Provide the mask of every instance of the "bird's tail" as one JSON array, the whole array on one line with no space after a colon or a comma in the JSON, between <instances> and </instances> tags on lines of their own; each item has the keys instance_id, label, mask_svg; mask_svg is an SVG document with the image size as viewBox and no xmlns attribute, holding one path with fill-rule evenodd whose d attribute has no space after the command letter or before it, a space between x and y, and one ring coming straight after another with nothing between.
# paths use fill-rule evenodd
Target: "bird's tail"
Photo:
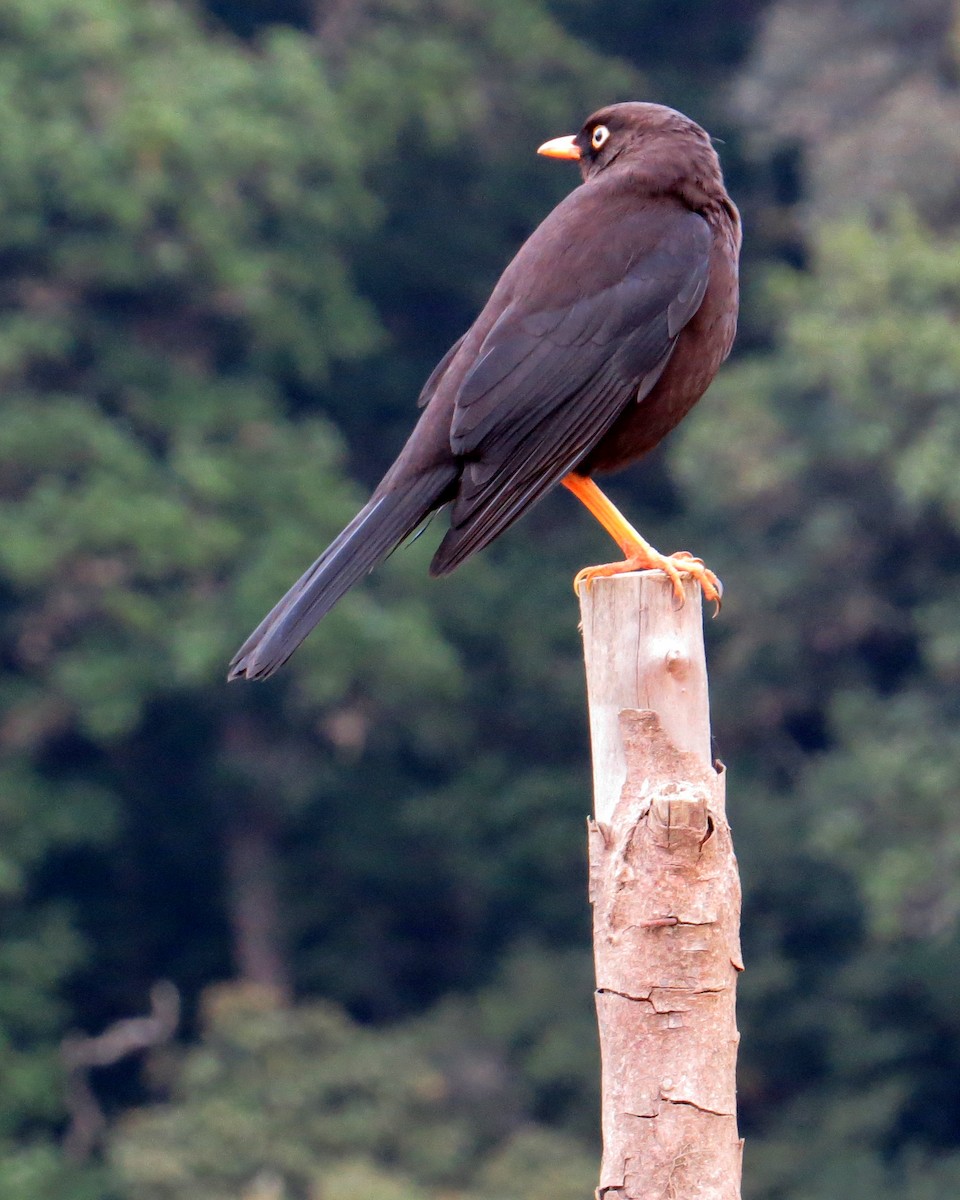
<instances>
[{"instance_id":1,"label":"bird's tail","mask_svg":"<svg viewBox=\"0 0 960 1200\"><path fill-rule=\"evenodd\" d=\"M457 477L453 464L421 473L401 491L377 492L366 505L262 621L242 645L230 664L228 679L264 679L284 664L319 621L351 587L389 555L443 499L444 494Z\"/></svg>"}]
</instances>

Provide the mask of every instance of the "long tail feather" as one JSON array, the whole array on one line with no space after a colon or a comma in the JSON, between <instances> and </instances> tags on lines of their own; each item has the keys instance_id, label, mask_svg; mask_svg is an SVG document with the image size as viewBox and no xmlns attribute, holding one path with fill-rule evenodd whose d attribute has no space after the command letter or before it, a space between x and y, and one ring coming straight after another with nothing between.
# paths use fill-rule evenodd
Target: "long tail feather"
<instances>
[{"instance_id":1,"label":"long tail feather","mask_svg":"<svg viewBox=\"0 0 960 1200\"><path fill-rule=\"evenodd\" d=\"M284 664L319 621L348 590L389 555L439 503L456 476L456 468L452 465L423 473L402 489L374 496L270 612L245 641L231 662L227 678L265 679Z\"/></svg>"}]
</instances>

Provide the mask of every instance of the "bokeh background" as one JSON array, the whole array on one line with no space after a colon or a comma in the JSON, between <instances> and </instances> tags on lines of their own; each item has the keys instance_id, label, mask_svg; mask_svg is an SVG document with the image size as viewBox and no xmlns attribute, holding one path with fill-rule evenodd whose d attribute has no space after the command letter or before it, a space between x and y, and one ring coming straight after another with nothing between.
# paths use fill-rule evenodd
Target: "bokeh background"
<instances>
[{"instance_id":1,"label":"bokeh background","mask_svg":"<svg viewBox=\"0 0 960 1200\"><path fill-rule=\"evenodd\" d=\"M0 1197L14 1200L582 1200L597 1178L597 1071L584 862L588 756L573 571L610 554L604 536L567 495L556 495L450 581L425 577L436 527L338 606L276 682L226 687L224 665L240 639L356 508L405 438L421 381L474 314L517 244L578 177L533 151L611 99L647 98L679 106L714 132L747 228L742 329L735 356L706 400L659 453L610 489L658 546L700 551L727 584L725 611L708 628L717 752L730 766L730 803L745 886L740 1092L748 1200L941 1200L960 1191L960 7L947 0L0 0Z\"/></svg>"}]
</instances>

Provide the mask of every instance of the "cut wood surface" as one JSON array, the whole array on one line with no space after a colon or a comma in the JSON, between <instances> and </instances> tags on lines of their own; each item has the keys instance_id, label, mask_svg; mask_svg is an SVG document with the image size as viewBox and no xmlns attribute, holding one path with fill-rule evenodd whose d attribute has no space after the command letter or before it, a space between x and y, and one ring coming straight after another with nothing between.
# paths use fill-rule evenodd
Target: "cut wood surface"
<instances>
[{"instance_id":1,"label":"cut wood surface","mask_svg":"<svg viewBox=\"0 0 960 1200\"><path fill-rule=\"evenodd\" d=\"M598 1197L644 1200L738 1200L742 1145L737 1131L735 1077L738 1036L735 1017L735 979L741 967L739 940L740 886L725 809L723 770L712 762L699 586L688 583L685 604L679 607L670 584L659 571L597 579L581 596L595 782L595 818L589 822L590 896L593 905L598 1017L601 1047L603 1156Z\"/></svg>"}]
</instances>

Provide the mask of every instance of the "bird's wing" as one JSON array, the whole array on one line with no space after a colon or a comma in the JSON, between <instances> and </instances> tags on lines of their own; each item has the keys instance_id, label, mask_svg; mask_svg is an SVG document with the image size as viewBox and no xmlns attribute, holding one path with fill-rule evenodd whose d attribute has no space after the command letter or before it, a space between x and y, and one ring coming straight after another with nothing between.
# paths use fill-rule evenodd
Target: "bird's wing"
<instances>
[{"instance_id":1,"label":"bird's wing","mask_svg":"<svg viewBox=\"0 0 960 1200\"><path fill-rule=\"evenodd\" d=\"M632 249L628 235L592 259L578 262L576 252L566 256L565 290L578 279L593 280L591 291L577 293L565 304L548 303L549 279L534 275L529 291L515 294L488 333L458 392L451 432L451 446L464 463L458 496L451 513L451 526L430 566L434 574L446 573L489 542L577 464L592 449L629 403L642 400L661 375L681 331L700 305L708 282L711 233L705 221L694 212L677 208L645 221ZM632 231L613 228L611 238Z\"/></svg>"},{"instance_id":2,"label":"bird's wing","mask_svg":"<svg viewBox=\"0 0 960 1200\"><path fill-rule=\"evenodd\" d=\"M417 404L418 409L425 407L433 397L440 382L463 344L466 334L464 334L453 343L435 367L421 389Z\"/></svg>"}]
</instances>

